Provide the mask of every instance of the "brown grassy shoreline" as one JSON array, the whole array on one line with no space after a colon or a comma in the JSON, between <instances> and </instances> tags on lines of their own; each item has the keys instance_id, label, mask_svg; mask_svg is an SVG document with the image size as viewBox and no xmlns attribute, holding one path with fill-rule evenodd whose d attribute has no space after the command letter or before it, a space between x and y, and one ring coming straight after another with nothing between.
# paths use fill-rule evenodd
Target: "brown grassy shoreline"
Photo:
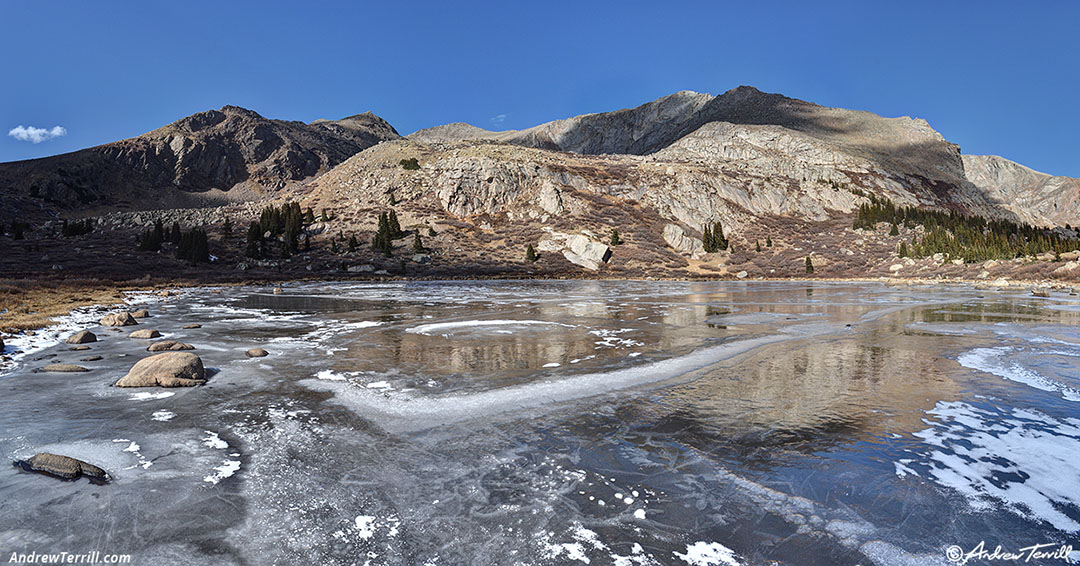
<instances>
[{"instance_id":1,"label":"brown grassy shoreline","mask_svg":"<svg viewBox=\"0 0 1080 566\"><path fill-rule=\"evenodd\" d=\"M279 283L321 281L389 281L520 280L520 277L465 276L455 277L313 277L306 278L284 277L259 277L241 280L213 280L179 279L157 280L145 278L117 281L94 279L0 279L0 325L0 332L11 333L38 329L48 326L53 318L67 314L76 308L97 305L113 306L123 303L127 291L155 291L212 285L225 286L264 285ZM1061 281L1037 280L1012 280L989 282L984 280L915 278L907 277L841 277L822 277L737 279L733 277L713 277L628 279L605 277L541 277L534 280L639 280L704 282L709 281L741 281L751 284L757 282L833 282L878 283L897 285L938 285L947 286L964 285L984 288L1001 287L1064 287Z\"/></svg>"}]
</instances>

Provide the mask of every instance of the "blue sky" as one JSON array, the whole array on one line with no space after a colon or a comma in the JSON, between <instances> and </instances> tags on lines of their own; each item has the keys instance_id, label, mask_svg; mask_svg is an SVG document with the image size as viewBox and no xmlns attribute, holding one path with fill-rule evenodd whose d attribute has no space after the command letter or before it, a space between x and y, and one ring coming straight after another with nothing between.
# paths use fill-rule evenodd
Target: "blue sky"
<instances>
[{"instance_id":1,"label":"blue sky","mask_svg":"<svg viewBox=\"0 0 1080 566\"><path fill-rule=\"evenodd\" d=\"M48 132L23 130L21 136L0 138L0 162L51 155L134 136L196 112L229 104L248 107L268 117L307 121L373 111L403 132L462 120L487 129L522 128L566 116L631 107L682 89L716 94L743 84L825 105L867 110L886 116L910 115L923 118L966 152L998 154L1049 173L1080 177L1080 33L1080 2L588 2L248 2L59 2L39 0L5 2L0 48L5 87L0 88L0 128L35 127Z\"/></svg>"}]
</instances>

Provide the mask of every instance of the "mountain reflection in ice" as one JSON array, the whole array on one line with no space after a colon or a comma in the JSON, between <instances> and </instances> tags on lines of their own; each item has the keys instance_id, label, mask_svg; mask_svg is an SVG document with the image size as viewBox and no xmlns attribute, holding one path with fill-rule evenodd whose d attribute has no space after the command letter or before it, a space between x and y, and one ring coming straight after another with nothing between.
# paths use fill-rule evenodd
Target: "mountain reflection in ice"
<instances>
[{"instance_id":1,"label":"mountain reflection in ice","mask_svg":"<svg viewBox=\"0 0 1080 566\"><path fill-rule=\"evenodd\" d=\"M193 343L213 375L207 386L192 389L132 391L109 387L144 351L145 343L100 328L87 374L34 373L47 362L74 362L86 355L55 341L93 323L96 313L79 313L48 333L14 339L7 351L19 360L0 377L0 447L11 460L48 450L98 463L116 477L106 486L52 480L11 467L0 476L0 553L80 549L133 554L137 563L200 564L946 564L945 547L971 548L980 541L1015 549L1042 542L1075 543L1080 523L1076 462L1080 460L1080 405L1070 392L1080 391L1080 306L1066 295L1044 300L1017 292L815 283L542 282L297 284L277 296L265 288L193 289L168 299L137 295L154 316L143 323L172 339ZM249 359L243 352L259 345L271 356Z\"/></svg>"}]
</instances>

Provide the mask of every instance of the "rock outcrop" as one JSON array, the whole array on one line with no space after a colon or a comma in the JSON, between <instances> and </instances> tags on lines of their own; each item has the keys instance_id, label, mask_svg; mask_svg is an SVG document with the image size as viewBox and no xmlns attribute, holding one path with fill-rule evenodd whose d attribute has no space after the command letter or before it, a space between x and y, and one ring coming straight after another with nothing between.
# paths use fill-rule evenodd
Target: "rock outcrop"
<instances>
[{"instance_id":1,"label":"rock outcrop","mask_svg":"<svg viewBox=\"0 0 1080 566\"><path fill-rule=\"evenodd\" d=\"M205 383L206 372L201 359L197 355L185 352L168 352L144 358L135 364L126 375L116 382L116 387L186 387L200 385Z\"/></svg>"},{"instance_id":2,"label":"rock outcrop","mask_svg":"<svg viewBox=\"0 0 1080 566\"><path fill-rule=\"evenodd\" d=\"M15 461L15 465L25 470L40 473L67 480L75 480L81 477L86 477L92 481L103 482L110 480L108 473L99 467L77 459L66 456L47 453L39 453L26 460Z\"/></svg>"},{"instance_id":3,"label":"rock outcrop","mask_svg":"<svg viewBox=\"0 0 1080 566\"><path fill-rule=\"evenodd\" d=\"M97 341L97 336L91 332L86 330L83 330L69 337L65 342L69 344L79 344L92 343Z\"/></svg>"},{"instance_id":4,"label":"rock outcrop","mask_svg":"<svg viewBox=\"0 0 1080 566\"><path fill-rule=\"evenodd\" d=\"M1080 223L1080 179L1045 174L998 156L962 155L966 178L998 205L1011 211L1022 221L1035 225L1075 226Z\"/></svg>"},{"instance_id":5,"label":"rock outcrop","mask_svg":"<svg viewBox=\"0 0 1080 566\"><path fill-rule=\"evenodd\" d=\"M103 326L125 326L136 325L139 323L127 312L121 312L117 313L109 313L99 320L99 324Z\"/></svg>"}]
</instances>

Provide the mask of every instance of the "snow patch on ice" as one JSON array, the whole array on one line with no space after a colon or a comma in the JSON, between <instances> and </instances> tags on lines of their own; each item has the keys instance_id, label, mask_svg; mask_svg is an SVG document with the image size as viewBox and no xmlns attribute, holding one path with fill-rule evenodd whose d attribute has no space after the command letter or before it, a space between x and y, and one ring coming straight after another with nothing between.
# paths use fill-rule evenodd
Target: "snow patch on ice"
<instances>
[{"instance_id":1,"label":"snow patch on ice","mask_svg":"<svg viewBox=\"0 0 1080 566\"><path fill-rule=\"evenodd\" d=\"M151 419L155 421L166 422L174 418L176 414L170 411L166 410L160 410L155 412L151 414Z\"/></svg>"},{"instance_id":2,"label":"snow patch on ice","mask_svg":"<svg viewBox=\"0 0 1080 566\"><path fill-rule=\"evenodd\" d=\"M736 558L734 551L720 543L700 541L687 546L686 553L672 552L676 557L693 566L740 566L740 562Z\"/></svg>"},{"instance_id":3,"label":"snow patch on ice","mask_svg":"<svg viewBox=\"0 0 1080 566\"><path fill-rule=\"evenodd\" d=\"M204 431L208 436L201 439L206 447L222 450L228 448L228 443L221 439L218 434L211 431Z\"/></svg>"},{"instance_id":4,"label":"snow patch on ice","mask_svg":"<svg viewBox=\"0 0 1080 566\"><path fill-rule=\"evenodd\" d=\"M426 324L406 329L406 333L430 336L437 335L448 337L452 335L454 330L469 328L501 326L546 326L573 327L573 325L544 321L532 320L469 320L467 321L449 322Z\"/></svg>"},{"instance_id":5,"label":"snow patch on ice","mask_svg":"<svg viewBox=\"0 0 1080 566\"><path fill-rule=\"evenodd\" d=\"M140 392L134 393L129 396L129 400L139 401L148 400L155 400L167 398L175 395L176 392L168 391L154 393L148 392Z\"/></svg>"},{"instance_id":6,"label":"snow patch on ice","mask_svg":"<svg viewBox=\"0 0 1080 566\"><path fill-rule=\"evenodd\" d=\"M204 477L203 481L215 485L224 479L232 476L241 469L241 462L237 460L225 460L221 465L214 468L215 473Z\"/></svg>"}]
</instances>

